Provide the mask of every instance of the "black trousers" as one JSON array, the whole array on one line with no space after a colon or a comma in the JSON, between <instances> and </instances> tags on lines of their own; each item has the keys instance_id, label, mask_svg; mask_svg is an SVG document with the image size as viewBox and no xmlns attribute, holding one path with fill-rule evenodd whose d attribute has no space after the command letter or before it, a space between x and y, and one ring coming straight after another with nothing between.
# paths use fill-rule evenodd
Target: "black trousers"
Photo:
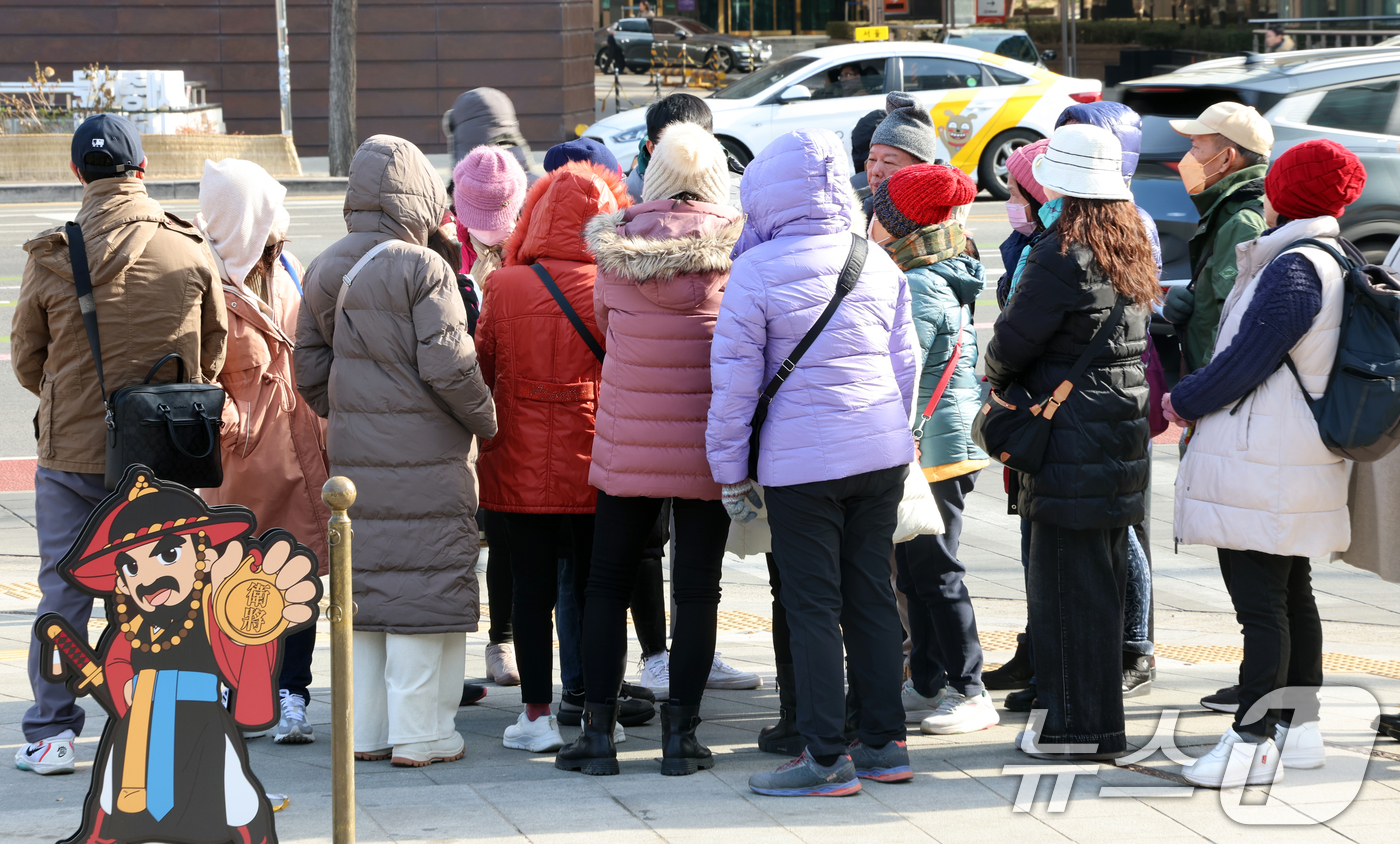
<instances>
[{"instance_id":1,"label":"black trousers","mask_svg":"<svg viewBox=\"0 0 1400 844\"><path fill-rule=\"evenodd\" d=\"M567 526L571 534L575 563L575 594L582 594L587 582L594 532L594 514L540 514L506 513L504 517L508 532L513 581L515 650L521 678L522 702L528 704L549 704L552 700L553 674L553 613L558 593L559 547L561 532Z\"/></svg>"},{"instance_id":2,"label":"black trousers","mask_svg":"<svg viewBox=\"0 0 1400 844\"><path fill-rule=\"evenodd\" d=\"M663 556L665 547L670 540L670 526L672 511L672 499L660 499L662 506L642 552L641 565L636 577L631 599L633 625L644 657L667 650L666 604L664 590Z\"/></svg>"},{"instance_id":3,"label":"black trousers","mask_svg":"<svg viewBox=\"0 0 1400 844\"><path fill-rule=\"evenodd\" d=\"M772 598L772 642L776 664L791 664L793 660L791 645L791 635L787 621L787 614L781 599L781 576L774 555L770 552L765 555L770 581L770 591Z\"/></svg>"},{"instance_id":4,"label":"black trousers","mask_svg":"<svg viewBox=\"0 0 1400 844\"><path fill-rule=\"evenodd\" d=\"M489 551L486 575L487 598L490 615L489 640L491 644L507 643L513 641L513 583L508 530L505 514L481 510L483 531L487 540Z\"/></svg>"},{"instance_id":5,"label":"black trousers","mask_svg":"<svg viewBox=\"0 0 1400 844\"><path fill-rule=\"evenodd\" d=\"M845 648L854 685L860 689L862 706L857 734L862 742L875 748L906 737L901 696L903 635L889 569L906 465L840 479L766 489L774 556L782 583L779 595L786 610L797 684L797 725L814 757L845 753Z\"/></svg>"},{"instance_id":6,"label":"black trousers","mask_svg":"<svg viewBox=\"0 0 1400 844\"><path fill-rule=\"evenodd\" d=\"M1284 713L1275 708L1247 722L1249 708L1270 692L1283 687L1321 688L1323 681L1322 658L1322 627L1311 584L1309 559L1305 557L1285 557L1261 552L1218 549L1219 562L1244 636L1244 655L1240 672L1239 706L1233 728L1245 738L1260 741L1273 735L1275 724ZM1306 695L1306 705L1293 710L1289 723L1305 723L1319 719L1317 695Z\"/></svg>"},{"instance_id":7,"label":"black trousers","mask_svg":"<svg viewBox=\"0 0 1400 844\"><path fill-rule=\"evenodd\" d=\"M1096 752L1118 752L1126 749L1122 685L1123 616L1129 553L1126 527L1103 530L1073 530L1034 520L1031 525L1027 596L1032 638L1034 643L1038 699L1047 711L1040 744L1094 744Z\"/></svg>"},{"instance_id":8,"label":"black trousers","mask_svg":"<svg viewBox=\"0 0 1400 844\"><path fill-rule=\"evenodd\" d=\"M931 697L947 684L969 697L979 695L983 689L981 678L983 658L970 594L964 583L966 568L957 557L966 497L973 490L978 472L973 473L930 483L931 488L945 526L945 533L938 535L922 535L896 546L897 587L907 597L912 648L910 661L912 686L922 695Z\"/></svg>"},{"instance_id":9,"label":"black trousers","mask_svg":"<svg viewBox=\"0 0 1400 844\"><path fill-rule=\"evenodd\" d=\"M311 627L288 636L283 641L283 658L279 678L279 688L300 696L305 703L310 703L309 686L312 681L312 661L315 645L315 628Z\"/></svg>"},{"instance_id":10,"label":"black trousers","mask_svg":"<svg viewBox=\"0 0 1400 844\"><path fill-rule=\"evenodd\" d=\"M621 682L626 649L626 611L640 572L645 545L666 499L612 496L599 491L592 563L584 615L584 670L589 702L604 703L615 696ZM699 706L713 658L723 556L730 522L721 502L671 498L677 541L676 556L672 566L672 589L677 607L676 627L670 660L671 702L679 706Z\"/></svg>"}]
</instances>

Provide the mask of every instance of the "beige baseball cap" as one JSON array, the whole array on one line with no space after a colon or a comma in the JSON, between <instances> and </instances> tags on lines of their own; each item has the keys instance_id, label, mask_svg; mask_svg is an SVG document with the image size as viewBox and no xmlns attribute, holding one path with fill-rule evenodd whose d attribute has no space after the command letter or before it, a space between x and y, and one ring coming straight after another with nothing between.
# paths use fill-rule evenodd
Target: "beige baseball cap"
<instances>
[{"instance_id":1,"label":"beige baseball cap","mask_svg":"<svg viewBox=\"0 0 1400 844\"><path fill-rule=\"evenodd\" d=\"M1270 154L1274 139L1272 128L1265 118L1254 108L1233 102L1222 102L1209 107L1195 120L1169 120L1172 129L1183 135L1198 135L1219 134L1242 147L1265 156Z\"/></svg>"}]
</instances>

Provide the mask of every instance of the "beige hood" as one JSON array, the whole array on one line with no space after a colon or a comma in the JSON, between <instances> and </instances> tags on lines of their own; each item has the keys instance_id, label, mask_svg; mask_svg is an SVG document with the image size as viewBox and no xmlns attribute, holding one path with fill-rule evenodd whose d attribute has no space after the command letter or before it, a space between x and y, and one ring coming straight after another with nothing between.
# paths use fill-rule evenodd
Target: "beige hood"
<instances>
[{"instance_id":1,"label":"beige hood","mask_svg":"<svg viewBox=\"0 0 1400 844\"><path fill-rule=\"evenodd\" d=\"M375 135L363 142L352 159L344 211L349 232L382 232L411 243L426 246L431 232L438 228L450 203L443 181L421 151L413 144L403 139L387 135Z\"/></svg>"}]
</instances>

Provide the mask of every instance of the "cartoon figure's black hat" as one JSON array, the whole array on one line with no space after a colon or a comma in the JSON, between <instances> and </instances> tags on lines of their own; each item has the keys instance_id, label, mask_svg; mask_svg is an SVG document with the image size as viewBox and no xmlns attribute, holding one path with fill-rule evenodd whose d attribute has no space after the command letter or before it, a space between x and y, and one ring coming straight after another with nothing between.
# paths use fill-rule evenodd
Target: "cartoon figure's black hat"
<instances>
[{"instance_id":1,"label":"cartoon figure's black hat","mask_svg":"<svg viewBox=\"0 0 1400 844\"><path fill-rule=\"evenodd\" d=\"M59 565L59 570L88 590L103 593L113 592L116 584L118 555L131 548L147 544L161 536L204 533L210 547L219 546L239 536L252 533L256 524L253 514L244 507L219 507L212 509L198 496L185 487L156 479L146 466L134 465L129 467L118 487L89 518L80 537Z\"/></svg>"}]
</instances>

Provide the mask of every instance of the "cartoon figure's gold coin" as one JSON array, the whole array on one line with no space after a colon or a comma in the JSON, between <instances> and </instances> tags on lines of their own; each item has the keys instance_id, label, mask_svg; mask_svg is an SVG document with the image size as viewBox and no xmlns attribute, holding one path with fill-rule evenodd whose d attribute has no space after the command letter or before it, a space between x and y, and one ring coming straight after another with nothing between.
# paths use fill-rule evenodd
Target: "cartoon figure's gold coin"
<instances>
[{"instance_id":1,"label":"cartoon figure's gold coin","mask_svg":"<svg viewBox=\"0 0 1400 844\"><path fill-rule=\"evenodd\" d=\"M286 602L275 584L276 576L261 570L254 571L255 558L249 554L234 573L224 580L214 597L212 608L216 625L235 641L245 645L261 645L275 640L288 625L283 613Z\"/></svg>"}]
</instances>

